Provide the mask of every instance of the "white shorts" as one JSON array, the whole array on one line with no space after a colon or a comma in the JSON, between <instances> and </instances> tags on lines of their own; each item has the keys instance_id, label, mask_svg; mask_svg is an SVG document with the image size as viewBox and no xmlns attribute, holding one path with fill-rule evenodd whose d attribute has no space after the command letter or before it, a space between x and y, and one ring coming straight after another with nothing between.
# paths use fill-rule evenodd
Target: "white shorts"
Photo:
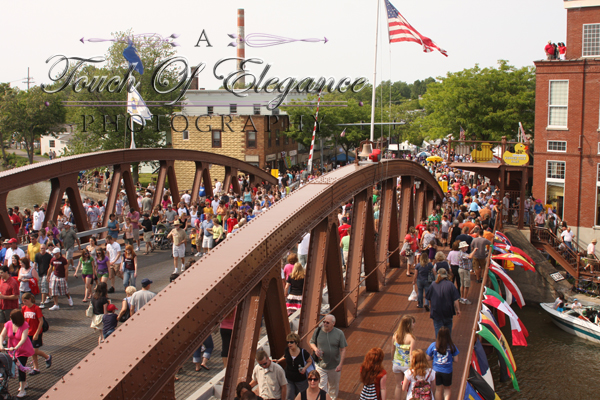
<instances>
[{"instance_id":1,"label":"white shorts","mask_svg":"<svg viewBox=\"0 0 600 400\"><path fill-rule=\"evenodd\" d=\"M404 367L399 366L394 364L392 370L395 373L405 373L409 368L408 366Z\"/></svg>"},{"instance_id":2,"label":"white shorts","mask_svg":"<svg viewBox=\"0 0 600 400\"><path fill-rule=\"evenodd\" d=\"M211 249L214 245L214 240L212 236L204 236L202 242L202 248L206 248Z\"/></svg>"},{"instance_id":3,"label":"white shorts","mask_svg":"<svg viewBox=\"0 0 600 400\"><path fill-rule=\"evenodd\" d=\"M66 259L69 260L73 260L74 247L73 249L73 247L66 250Z\"/></svg>"},{"instance_id":4,"label":"white shorts","mask_svg":"<svg viewBox=\"0 0 600 400\"><path fill-rule=\"evenodd\" d=\"M178 257L182 258L185 257L185 244L181 244L177 246L173 245L173 257Z\"/></svg>"}]
</instances>

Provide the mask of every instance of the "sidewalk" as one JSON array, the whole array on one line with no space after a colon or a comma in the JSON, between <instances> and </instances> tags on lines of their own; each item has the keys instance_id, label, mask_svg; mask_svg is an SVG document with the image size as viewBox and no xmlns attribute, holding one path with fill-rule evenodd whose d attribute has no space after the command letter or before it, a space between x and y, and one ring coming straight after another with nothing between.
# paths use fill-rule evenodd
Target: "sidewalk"
<instances>
[{"instance_id":1,"label":"sidewalk","mask_svg":"<svg viewBox=\"0 0 600 400\"><path fill-rule=\"evenodd\" d=\"M17 149L9 148L4 150L8 153L10 153L15 154L22 157L28 158L27 152L23 150ZM49 159L45 157L34 155L33 160L35 162L48 161Z\"/></svg>"},{"instance_id":2,"label":"sidewalk","mask_svg":"<svg viewBox=\"0 0 600 400\"><path fill-rule=\"evenodd\" d=\"M60 311L49 311L48 307L42 310L50 326L49 330L43 337L44 345L42 349L53 356L53 363L51 369L46 369L43 358L39 358L41 374L34 376L28 376L27 399L38 399L77 364L83 358L98 345L98 334L90 328L91 319L84 316L89 303L82 303L84 287L81 278L75 279L71 270L68 280L69 287L74 303L74 307L69 307L66 298L59 297ZM140 291L142 278L149 278L154 282L151 288L153 292L157 293L169 284L169 276L173 270L173 262L169 251L162 251L158 250L148 255L139 255L139 270L135 285ZM223 368L222 361L220 357L221 343L219 335L212 334L215 346L213 356L208 364L211 370L196 372L190 358L179 375L180 379L175 385L176 397L185 398L200 387ZM120 311L125 295L121 280L117 279L115 288L117 293L109 294L109 299ZM11 395L16 395L18 391L18 379L11 379L9 387ZM36 296L39 302L40 296ZM28 364L31 365L31 357Z\"/></svg>"}]
</instances>

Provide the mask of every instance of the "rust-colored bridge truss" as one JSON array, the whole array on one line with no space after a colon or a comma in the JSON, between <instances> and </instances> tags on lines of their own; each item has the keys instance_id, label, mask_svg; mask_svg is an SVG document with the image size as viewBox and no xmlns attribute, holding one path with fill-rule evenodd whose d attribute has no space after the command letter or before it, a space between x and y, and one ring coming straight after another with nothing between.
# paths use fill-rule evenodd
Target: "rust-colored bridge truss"
<instances>
[{"instance_id":1,"label":"rust-colored bridge truss","mask_svg":"<svg viewBox=\"0 0 600 400\"><path fill-rule=\"evenodd\" d=\"M366 291L379 291L384 283L386 269L400 266L399 239L416 220L431 211L436 200L440 200L443 194L438 184L428 171L416 163L403 160L392 160L370 165L349 165L309 183L252 220L184 273L124 324L103 344L96 348L45 394L43 398L65 400L82 398L82 394L91 399L145 399L174 398L174 376L179 367L202 343L216 325L237 306L237 310L222 399L233 399L235 386L241 380L249 380L254 364L254 358L263 315L272 353L283 354L286 334L290 332L280 274L280 258L308 232L312 231L299 329L300 336L308 336L321 318L321 290L327 281L330 301L338 326L348 326L356 317L362 258L366 276ZM344 281L342 270L336 218L333 214L341 203L353 197L354 205L349 261ZM377 241L374 234L372 191L376 184L381 184L382 203ZM402 177L398 193L396 177ZM414 194L415 180L420 180L418 188ZM399 214L397 204L398 198L401 205Z\"/></svg>"},{"instance_id":2,"label":"rust-colored bridge truss","mask_svg":"<svg viewBox=\"0 0 600 400\"><path fill-rule=\"evenodd\" d=\"M166 178L168 179L174 205L178 204L180 199L174 165L175 160L193 161L196 168L194 181L191 193L192 203L196 201L201 182L203 182L208 196L212 196L212 184L210 174L210 165L220 165L225 167L224 187L228 189L232 185L235 193L240 194L241 191L237 177L238 171L246 172L250 177L251 185L260 181L267 181L277 185L277 179L260 169L237 159L217 154L192 150L158 149L130 149L98 152L61 158L13 169L0 173L0 232L4 238L16 236L7 213L7 195L12 190L43 181L51 181L51 192L44 224L51 220L56 221L64 192L68 196L78 232L90 230L77 183L79 171L112 166L113 170L110 188L106 204L105 216L102 226L106 227L108 223L108 216L114 212L117 197L121 188L121 178L130 206L139 212L135 187L131 174L131 164L146 161L158 161L160 165L156 190L153 199L153 207L160 203Z\"/></svg>"}]
</instances>

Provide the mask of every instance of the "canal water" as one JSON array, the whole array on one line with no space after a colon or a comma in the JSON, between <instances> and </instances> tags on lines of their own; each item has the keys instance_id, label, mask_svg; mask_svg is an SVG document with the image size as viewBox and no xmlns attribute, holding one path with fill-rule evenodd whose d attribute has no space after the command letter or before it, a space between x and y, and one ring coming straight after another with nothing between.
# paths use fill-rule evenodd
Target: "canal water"
<instances>
[{"instance_id":1,"label":"canal water","mask_svg":"<svg viewBox=\"0 0 600 400\"><path fill-rule=\"evenodd\" d=\"M519 311L518 307L513 307L531 335L527 339L528 347L510 346L517 366L516 374L521 392L514 390L511 382L499 382L499 369L496 356L491 356L490 362L498 396L503 400L541 399L548 400L561 399L600 399L600 345L577 337L558 328L551 320L547 313L537 304L530 303ZM509 343L513 343L510 337L510 327L501 329Z\"/></svg>"},{"instance_id":2,"label":"canal water","mask_svg":"<svg viewBox=\"0 0 600 400\"><path fill-rule=\"evenodd\" d=\"M42 182L39 182L35 184L10 191L7 197L7 207L19 206L21 213L26 207L33 211L33 206L37 204L40 205L45 202L48 202L51 189L51 185L49 181Z\"/></svg>"}]
</instances>

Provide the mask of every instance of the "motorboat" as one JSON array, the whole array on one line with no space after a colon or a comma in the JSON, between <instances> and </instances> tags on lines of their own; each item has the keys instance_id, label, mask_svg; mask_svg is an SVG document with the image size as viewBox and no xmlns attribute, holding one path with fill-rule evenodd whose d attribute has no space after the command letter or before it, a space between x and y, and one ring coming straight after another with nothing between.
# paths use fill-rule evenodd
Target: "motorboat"
<instances>
[{"instance_id":1,"label":"motorboat","mask_svg":"<svg viewBox=\"0 0 600 400\"><path fill-rule=\"evenodd\" d=\"M553 308L553 303L540 303L541 307L551 316L553 322L561 329L576 336L598 343L600 343L600 326L595 323L600 317L596 308L592 307L583 307L579 309L566 309L562 312L558 311Z\"/></svg>"}]
</instances>

